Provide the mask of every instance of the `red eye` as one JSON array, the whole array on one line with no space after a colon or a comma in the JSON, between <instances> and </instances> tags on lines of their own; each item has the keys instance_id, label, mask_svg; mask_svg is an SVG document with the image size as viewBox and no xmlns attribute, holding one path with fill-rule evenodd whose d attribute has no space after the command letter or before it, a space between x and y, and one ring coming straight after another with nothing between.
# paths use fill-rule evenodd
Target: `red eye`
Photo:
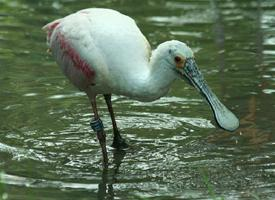
<instances>
[{"instance_id":1,"label":"red eye","mask_svg":"<svg viewBox=\"0 0 275 200\"><path fill-rule=\"evenodd\" d=\"M182 58L178 56L177 55L174 59L176 63L178 63L182 61Z\"/></svg>"}]
</instances>

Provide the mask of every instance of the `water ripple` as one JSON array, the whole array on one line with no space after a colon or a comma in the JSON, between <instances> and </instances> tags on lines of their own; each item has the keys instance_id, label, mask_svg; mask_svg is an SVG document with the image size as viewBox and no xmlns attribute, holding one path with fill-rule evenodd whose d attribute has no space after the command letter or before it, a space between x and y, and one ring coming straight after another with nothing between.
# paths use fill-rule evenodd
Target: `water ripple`
<instances>
[{"instance_id":1,"label":"water ripple","mask_svg":"<svg viewBox=\"0 0 275 200\"><path fill-rule=\"evenodd\" d=\"M10 146L2 143L0 143L0 149L2 152L6 152L10 154L12 154L13 158L14 159L19 161L22 160L26 159L30 159L42 162L51 162L53 161L49 160L47 156L42 154L42 152L38 152L32 149L26 149L15 147Z\"/></svg>"},{"instance_id":2,"label":"water ripple","mask_svg":"<svg viewBox=\"0 0 275 200\"><path fill-rule=\"evenodd\" d=\"M133 128L141 128L150 129L150 128L158 130L163 129L174 129L178 128L184 124L189 124L196 127L205 128L214 128L214 127L209 120L204 119L200 118L195 118L177 117L170 114L160 113L137 112L136 112L129 112L123 114L127 116L121 116L117 117L117 120L120 128L124 129Z\"/></svg>"},{"instance_id":3,"label":"water ripple","mask_svg":"<svg viewBox=\"0 0 275 200\"><path fill-rule=\"evenodd\" d=\"M2 178L4 183L6 184L20 186L24 186L30 188L49 188L70 189L77 189L94 190L98 189L98 184L94 184L90 183L91 184L85 183L87 184L81 183L71 183L59 181L53 181L41 179L36 179L18 176L6 174L2 174Z\"/></svg>"},{"instance_id":4,"label":"water ripple","mask_svg":"<svg viewBox=\"0 0 275 200\"><path fill-rule=\"evenodd\" d=\"M148 17L146 21L151 22L157 25L165 26L169 25L170 27L171 25L176 26L187 24L208 24L212 22L213 21L208 19L210 18L204 16L204 14L200 14L196 15L192 16L193 17L182 16L178 17L172 16L173 17L158 16ZM197 17L195 18L194 16L195 16Z\"/></svg>"},{"instance_id":5,"label":"water ripple","mask_svg":"<svg viewBox=\"0 0 275 200\"><path fill-rule=\"evenodd\" d=\"M52 99L59 99L70 98L74 97L85 96L85 93L81 92L75 92L71 94L59 94L53 95L47 98Z\"/></svg>"}]
</instances>

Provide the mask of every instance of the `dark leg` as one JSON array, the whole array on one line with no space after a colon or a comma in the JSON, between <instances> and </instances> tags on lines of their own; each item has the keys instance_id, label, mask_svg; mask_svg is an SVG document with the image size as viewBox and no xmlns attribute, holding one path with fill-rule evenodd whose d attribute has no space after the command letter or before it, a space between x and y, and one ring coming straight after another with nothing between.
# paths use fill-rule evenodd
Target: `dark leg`
<instances>
[{"instance_id":1,"label":"dark leg","mask_svg":"<svg viewBox=\"0 0 275 200\"><path fill-rule=\"evenodd\" d=\"M125 141L121 136L118 130L112 106L111 98L111 94L105 94L104 97L110 114L112 122L114 137L112 147L119 149L127 148L128 146Z\"/></svg>"},{"instance_id":2,"label":"dark leg","mask_svg":"<svg viewBox=\"0 0 275 200\"><path fill-rule=\"evenodd\" d=\"M94 114L94 118L91 122L91 128L96 132L97 136L98 139L102 150L103 158L103 164L104 168L107 168L108 166L108 159L106 147L106 137L105 133L103 129L103 125L102 122L99 117L96 104L96 98L94 97L95 98L91 100L92 108Z\"/></svg>"}]
</instances>

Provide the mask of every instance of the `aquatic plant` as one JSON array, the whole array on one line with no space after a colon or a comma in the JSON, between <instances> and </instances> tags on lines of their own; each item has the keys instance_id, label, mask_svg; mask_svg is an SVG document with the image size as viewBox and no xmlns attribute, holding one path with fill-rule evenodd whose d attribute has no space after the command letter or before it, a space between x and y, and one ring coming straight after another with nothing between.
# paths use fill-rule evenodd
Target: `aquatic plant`
<instances>
[{"instance_id":1,"label":"aquatic plant","mask_svg":"<svg viewBox=\"0 0 275 200\"><path fill-rule=\"evenodd\" d=\"M8 199L8 195L5 191L5 187L3 179L4 172L2 170L0 173L0 200L7 200Z\"/></svg>"}]
</instances>

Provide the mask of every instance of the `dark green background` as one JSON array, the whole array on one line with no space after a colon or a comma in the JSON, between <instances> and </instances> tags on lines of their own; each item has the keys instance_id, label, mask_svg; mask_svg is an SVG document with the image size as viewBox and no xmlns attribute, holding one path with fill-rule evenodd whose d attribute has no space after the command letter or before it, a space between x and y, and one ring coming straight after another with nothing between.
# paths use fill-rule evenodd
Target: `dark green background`
<instances>
[{"instance_id":1,"label":"dark green background","mask_svg":"<svg viewBox=\"0 0 275 200\"><path fill-rule=\"evenodd\" d=\"M204 199L212 198L239 199L275 199L275 122L275 0L226 0L222 1L144 0L97 0L93 1L67 0L52 1L48 0L0 0L0 171L4 171L0 192L5 191L10 199L42 200L65 199ZM195 52L196 59L210 86L225 104L240 118L241 126L235 133L229 133L217 128L210 109L193 88L180 81L176 82L168 95L153 103L141 103L118 95L113 98L118 124L131 147L124 152L117 152L108 147L111 165L108 172L102 173L100 148L89 126L91 110L87 97L68 83L51 57L46 51L45 33L40 28L50 21L86 7L106 7L118 10L134 18L154 49L162 41L177 39L188 43ZM108 137L108 146L112 141L111 122L103 99L99 97L98 104Z\"/></svg>"}]
</instances>

